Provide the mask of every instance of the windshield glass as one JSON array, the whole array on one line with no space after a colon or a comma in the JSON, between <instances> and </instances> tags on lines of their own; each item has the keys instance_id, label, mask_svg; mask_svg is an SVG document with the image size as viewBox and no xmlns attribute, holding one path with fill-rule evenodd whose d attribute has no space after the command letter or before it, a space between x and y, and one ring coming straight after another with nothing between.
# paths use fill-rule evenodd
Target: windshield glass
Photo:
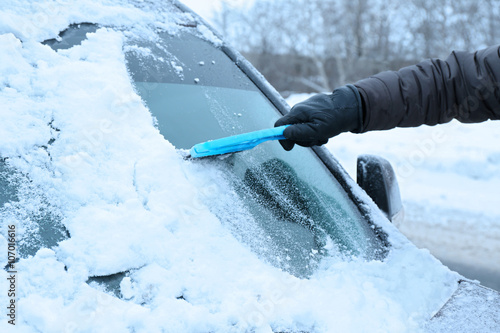
<instances>
[{"instance_id":1,"label":"windshield glass","mask_svg":"<svg viewBox=\"0 0 500 333\"><path fill-rule=\"evenodd\" d=\"M225 193L223 197L212 198L207 194L207 204L225 225L242 241L246 243L265 260L298 276L308 276L324 255L351 255L373 257L381 246L377 237L338 183L312 150L300 147L286 153L276 141L262 144L251 150L217 158L209 158L190 162L206 171L212 169L210 182L218 188L216 193ZM157 40L147 41L131 38L126 47L126 59L137 91L156 118L159 130L176 148L187 149L198 143L231 135L272 127L280 114L265 96L221 49L202 39L184 31L173 36L161 31Z\"/></svg>"},{"instance_id":2,"label":"windshield glass","mask_svg":"<svg viewBox=\"0 0 500 333\"><path fill-rule=\"evenodd\" d=\"M62 219L57 212L56 208L51 206L47 201L45 195L42 191L32 184L27 175L23 175L8 165L7 160L0 158L0 221L2 222L1 229L4 233L9 225L14 225L16 229L17 254L23 258L35 255L39 249L45 247L50 248L56 245L62 240L68 237L67 231L61 221Z\"/></svg>"}]
</instances>

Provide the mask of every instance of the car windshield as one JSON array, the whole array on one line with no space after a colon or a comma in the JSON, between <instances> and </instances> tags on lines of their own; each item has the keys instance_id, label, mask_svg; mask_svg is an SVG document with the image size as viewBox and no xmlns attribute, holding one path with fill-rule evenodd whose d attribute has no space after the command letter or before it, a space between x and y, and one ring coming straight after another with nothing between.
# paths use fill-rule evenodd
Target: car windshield
<instances>
[{"instance_id":1,"label":"car windshield","mask_svg":"<svg viewBox=\"0 0 500 333\"><path fill-rule=\"evenodd\" d=\"M349 255L373 257L381 246L378 238L339 184L311 149L297 147L286 153L277 142L266 142L249 151L237 153L221 158L213 157L190 162L208 169L220 171L211 179L218 188L217 193L228 193L222 197L207 199L207 204L218 217L239 239L247 244L269 262L298 276L308 276L324 255ZM159 130L177 149L188 149L198 143L223 137L272 127L280 114L270 101L222 50L210 42L186 31L172 35L166 32L159 32L156 40L129 39L126 49L127 64L137 91L156 119Z\"/></svg>"},{"instance_id":2,"label":"car windshield","mask_svg":"<svg viewBox=\"0 0 500 333\"><path fill-rule=\"evenodd\" d=\"M264 143L251 150L218 157L212 157L187 161L203 175L207 190L204 202L226 227L242 242L246 244L264 260L299 277L309 276L324 256L379 258L384 252L383 243L338 182L312 149L297 146L290 152L284 151L276 141ZM160 133L178 149L188 149L198 143L223 137L272 127L281 114L262 92L222 49L217 41L208 41L195 24L172 32L160 31L146 37L127 31L124 48L127 66L136 90L155 118ZM71 47L86 39L86 34L97 30L99 26L92 24L73 25L61 34L61 38L43 42L55 49Z\"/></svg>"}]
</instances>

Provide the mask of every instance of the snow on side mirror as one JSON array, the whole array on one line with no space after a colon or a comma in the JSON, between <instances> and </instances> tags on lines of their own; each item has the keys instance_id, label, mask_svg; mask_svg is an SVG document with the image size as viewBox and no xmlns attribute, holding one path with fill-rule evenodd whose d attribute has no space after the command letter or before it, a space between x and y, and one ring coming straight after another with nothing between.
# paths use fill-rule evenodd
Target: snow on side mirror
<instances>
[{"instance_id":1,"label":"snow on side mirror","mask_svg":"<svg viewBox=\"0 0 500 333\"><path fill-rule=\"evenodd\" d=\"M383 158L375 155L359 155L357 161L357 183L372 199L385 214L390 221L397 225L401 223L403 219L403 209L399 187L394 170L389 162Z\"/></svg>"}]
</instances>

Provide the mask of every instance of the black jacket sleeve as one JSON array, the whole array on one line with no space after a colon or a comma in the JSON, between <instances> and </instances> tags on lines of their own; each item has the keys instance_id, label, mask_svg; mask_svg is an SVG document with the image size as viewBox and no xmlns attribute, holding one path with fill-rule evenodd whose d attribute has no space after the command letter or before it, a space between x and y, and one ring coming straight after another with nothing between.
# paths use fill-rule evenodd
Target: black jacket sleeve
<instances>
[{"instance_id":1,"label":"black jacket sleeve","mask_svg":"<svg viewBox=\"0 0 500 333\"><path fill-rule=\"evenodd\" d=\"M360 81L355 84L359 91L364 104L363 125L359 132L388 129L396 127L415 127L423 124L432 125L449 122L454 119L464 122L480 122L490 119L500 119L500 45L487 48L473 53L461 52L454 52L444 61L436 59L426 60L416 65L403 68L395 72L384 72Z\"/></svg>"}]
</instances>

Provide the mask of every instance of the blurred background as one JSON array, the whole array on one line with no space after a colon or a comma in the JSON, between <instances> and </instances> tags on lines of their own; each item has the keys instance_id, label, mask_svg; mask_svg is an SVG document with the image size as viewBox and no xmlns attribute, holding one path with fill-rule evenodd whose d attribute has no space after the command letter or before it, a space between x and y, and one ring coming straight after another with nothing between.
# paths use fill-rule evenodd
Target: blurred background
<instances>
[{"instance_id":1,"label":"blurred background","mask_svg":"<svg viewBox=\"0 0 500 333\"><path fill-rule=\"evenodd\" d=\"M356 81L385 70L396 70L428 58L446 58L452 50L472 51L500 43L500 0L275 0L181 0L203 17L220 32L227 42L243 54L292 105L318 92L328 93L338 86ZM360 135L345 133L331 139L326 146L355 179L356 159L359 154L376 154L388 159L396 170L405 209L405 220L398 228L419 247L427 249L446 265L470 279L477 279L484 285L500 291L500 122L490 121L479 124L466 125L453 121L445 125L375 132Z\"/></svg>"},{"instance_id":2,"label":"blurred background","mask_svg":"<svg viewBox=\"0 0 500 333\"><path fill-rule=\"evenodd\" d=\"M393 0L275 0L227 1L212 1L211 11L203 10L204 14L230 44L237 49L259 69L273 86L285 96L293 92L319 92L330 91L337 86L352 82L384 70L397 69L430 57L444 58L453 50L473 50L498 43L500 36L500 0L411 0L407 1ZM189 5L198 1L184 1ZM211 1L204 1L206 7Z\"/></svg>"}]
</instances>

